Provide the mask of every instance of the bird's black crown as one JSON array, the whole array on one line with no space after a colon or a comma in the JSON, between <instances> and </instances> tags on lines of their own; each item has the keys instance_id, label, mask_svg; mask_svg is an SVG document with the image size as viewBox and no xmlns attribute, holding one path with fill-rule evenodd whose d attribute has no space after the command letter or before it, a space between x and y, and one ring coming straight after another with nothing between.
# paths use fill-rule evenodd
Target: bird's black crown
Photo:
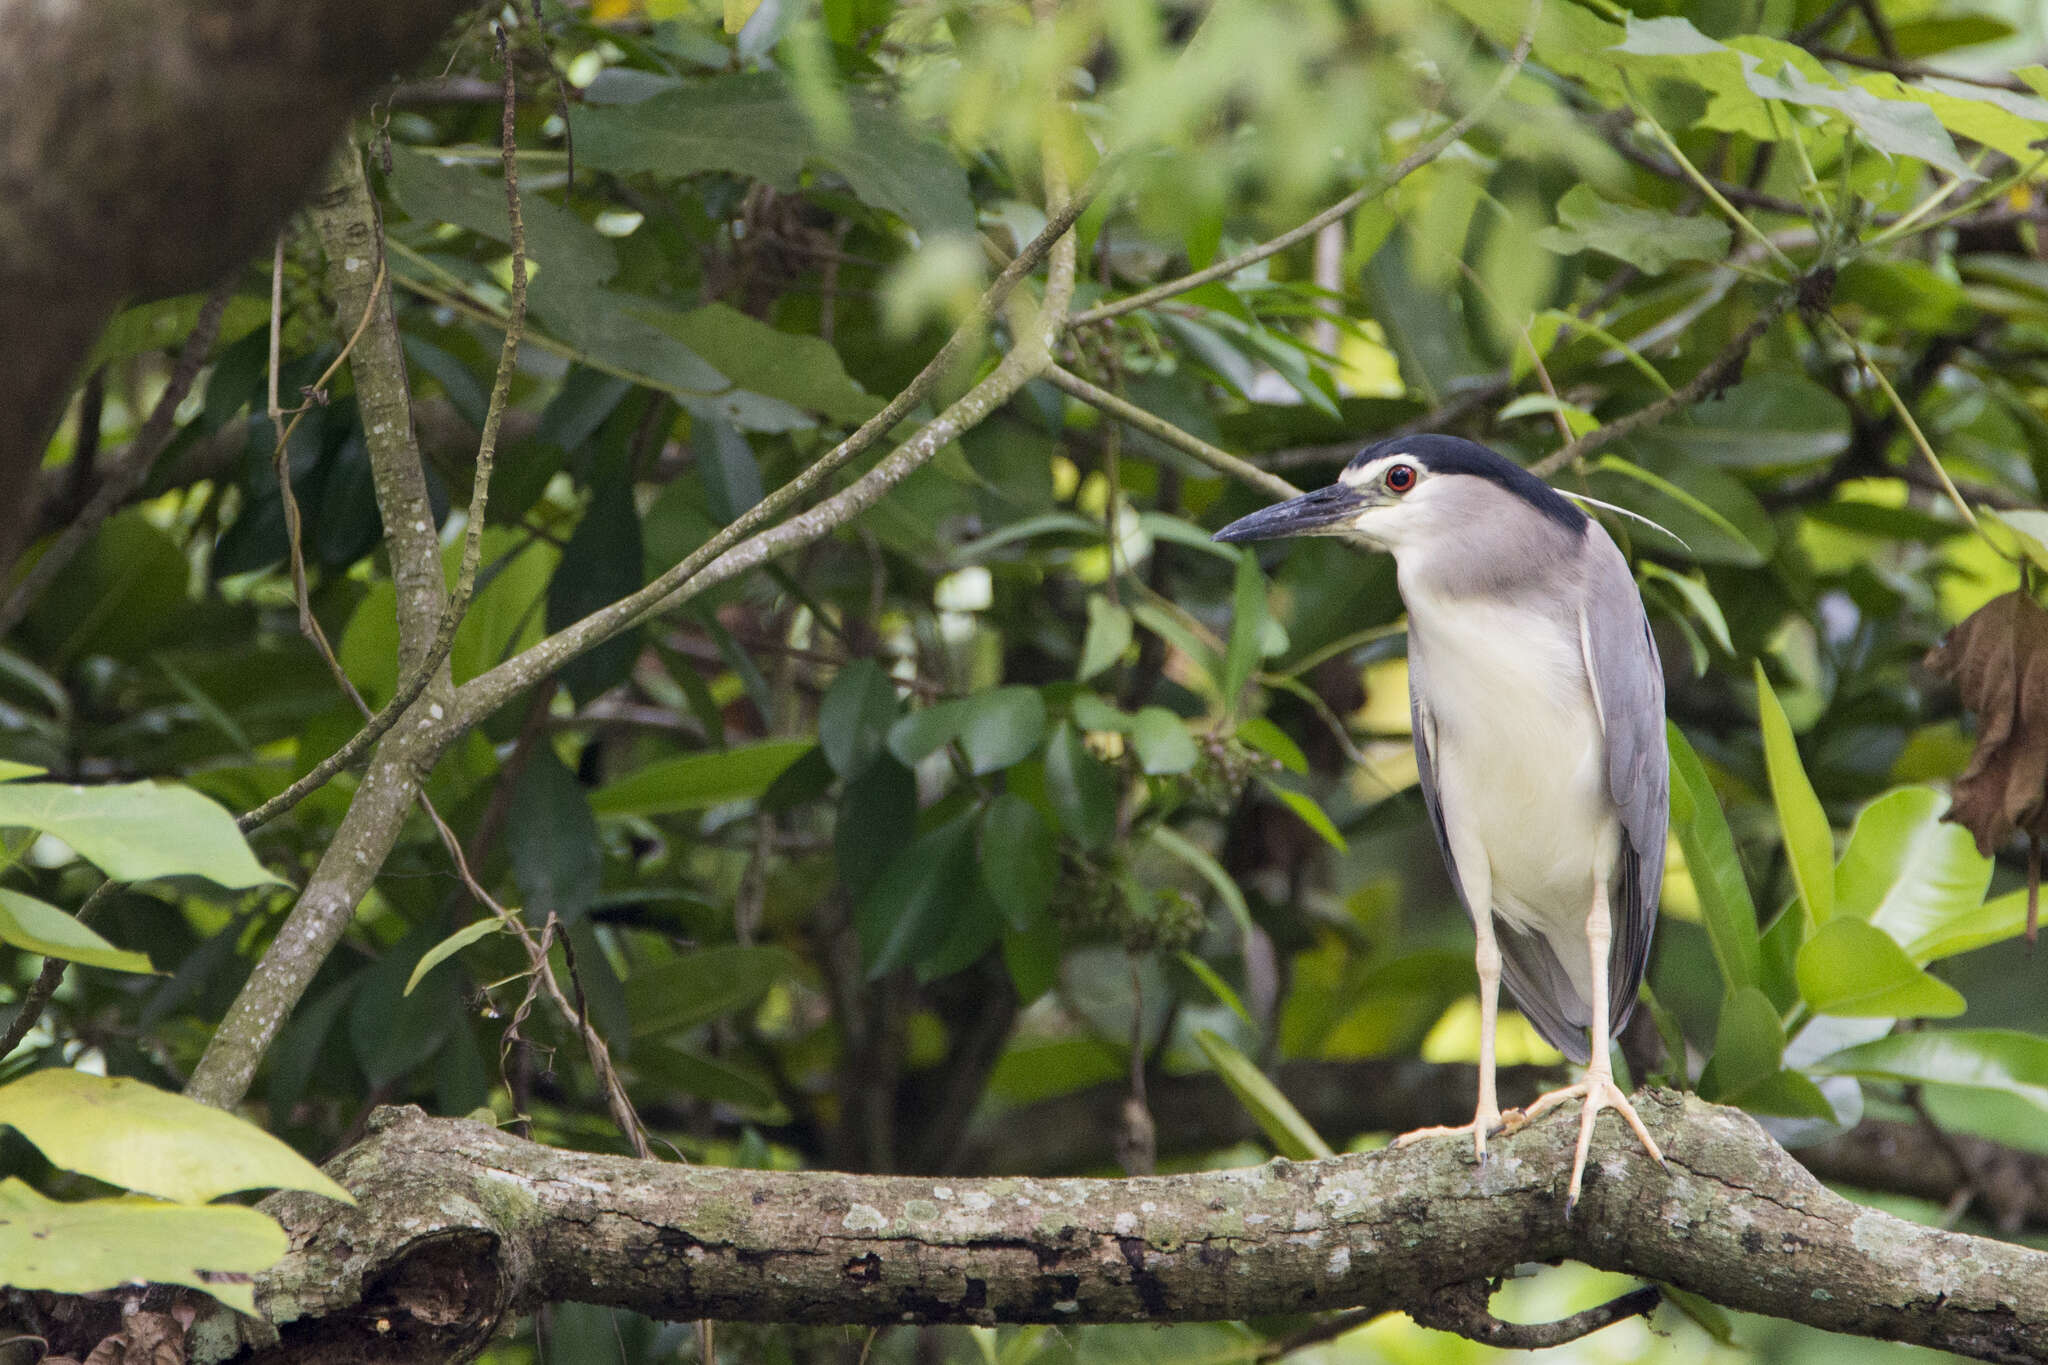
<instances>
[{"instance_id":1,"label":"bird's black crown","mask_svg":"<svg viewBox=\"0 0 2048 1365\"><path fill-rule=\"evenodd\" d=\"M1588 523L1585 513L1540 478L1484 445L1455 436L1427 434L1383 439L1360 450L1347 465L1353 470L1389 455L1406 454L1430 474L1463 474L1487 479L1515 495L1564 528L1578 532Z\"/></svg>"}]
</instances>

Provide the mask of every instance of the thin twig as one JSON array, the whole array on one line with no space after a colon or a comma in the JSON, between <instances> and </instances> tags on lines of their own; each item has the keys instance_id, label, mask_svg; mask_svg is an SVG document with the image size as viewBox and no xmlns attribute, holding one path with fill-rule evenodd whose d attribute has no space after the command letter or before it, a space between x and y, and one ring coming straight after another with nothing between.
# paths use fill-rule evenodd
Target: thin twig
<instances>
[{"instance_id":1,"label":"thin twig","mask_svg":"<svg viewBox=\"0 0 2048 1365\"><path fill-rule=\"evenodd\" d=\"M9 633L64 570L105 521L140 488L173 434L177 410L191 389L216 340L225 306L234 292L235 280L224 281L205 301L174 365L165 389L117 465L106 472L90 501L60 534L0 605L0 638Z\"/></svg>"},{"instance_id":2,"label":"thin twig","mask_svg":"<svg viewBox=\"0 0 2048 1365\"><path fill-rule=\"evenodd\" d=\"M1916 62L1852 53L1831 47L1809 46L1807 50L1816 58L1864 69L1888 73L1906 79L1941 79L1986 88L2029 94L2031 89L2015 77L1995 77L1940 70Z\"/></svg>"},{"instance_id":3,"label":"thin twig","mask_svg":"<svg viewBox=\"0 0 2048 1365\"><path fill-rule=\"evenodd\" d=\"M1628 1318L1649 1314L1662 1302L1662 1292L1654 1286L1645 1286L1561 1320L1538 1324L1509 1323L1494 1317L1488 1309L1492 1286L1483 1281L1444 1287L1422 1304L1408 1310L1412 1319L1425 1326L1449 1332L1483 1344L1517 1350L1537 1350L1564 1344Z\"/></svg>"},{"instance_id":4,"label":"thin twig","mask_svg":"<svg viewBox=\"0 0 2048 1365\"><path fill-rule=\"evenodd\" d=\"M1100 322L1147 307L1235 273L1311 237L1328 225L1342 220L1359 207L1386 193L1416 170L1434 160L1475 126L1519 73L1532 48L1544 0L1531 0L1528 18L1506 66L1470 110L1392 168L1294 228L1245 251L1139 293L1074 314L1069 325L1080 326Z\"/></svg>"},{"instance_id":5,"label":"thin twig","mask_svg":"<svg viewBox=\"0 0 2048 1365\"><path fill-rule=\"evenodd\" d=\"M451 651L457 630L474 594L480 561L490 479L511 382L524 332L528 285L525 238L517 171L516 88L500 30L500 54L503 67L501 137L511 252L511 291L501 352L478 445L462 555L453 594L445 606L432 643L420 666L400 682L389 701L341 746L287 788L237 820L246 833L283 814L357 760L388 731L425 690ZM288 478L279 473L297 566L296 506L289 493ZM301 570L295 574L295 587L302 591ZM379 290L373 285L371 297L373 307ZM271 388L275 405L275 373ZM385 265L380 258L379 281Z\"/></svg>"},{"instance_id":6,"label":"thin twig","mask_svg":"<svg viewBox=\"0 0 2048 1365\"><path fill-rule=\"evenodd\" d=\"M0 1061L4 1061L34 1027L61 982L68 960L52 956L45 958L37 978L23 994L14 1016L4 1034L0 1036ZM108 878L99 884L80 906L74 917L81 924L86 923L105 898L121 884Z\"/></svg>"},{"instance_id":7,"label":"thin twig","mask_svg":"<svg viewBox=\"0 0 2048 1365\"><path fill-rule=\"evenodd\" d=\"M1221 473L1270 496L1282 499L1298 496L1302 490L1284 478L1260 468L1190 434L1178 426L1155 415L1055 364L1048 367L1042 377L1054 386L1134 428L1180 450Z\"/></svg>"},{"instance_id":8,"label":"thin twig","mask_svg":"<svg viewBox=\"0 0 2048 1365\"><path fill-rule=\"evenodd\" d=\"M1798 298L1797 289L1786 289L1771 300L1751 323L1688 382L1665 396L1578 437L1532 467L1533 472L1544 478L1614 441L1660 421L1734 381L1750 349Z\"/></svg>"}]
</instances>

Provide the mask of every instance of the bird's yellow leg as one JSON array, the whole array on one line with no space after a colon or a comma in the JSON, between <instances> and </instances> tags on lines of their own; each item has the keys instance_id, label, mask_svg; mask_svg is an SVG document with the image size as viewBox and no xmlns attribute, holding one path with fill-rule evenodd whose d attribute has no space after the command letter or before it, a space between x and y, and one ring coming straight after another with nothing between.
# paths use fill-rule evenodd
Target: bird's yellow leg
<instances>
[{"instance_id":1,"label":"bird's yellow leg","mask_svg":"<svg viewBox=\"0 0 2048 1365\"><path fill-rule=\"evenodd\" d=\"M1501 961L1489 911L1478 916L1476 966L1480 984L1480 1018L1478 1101L1474 1120L1467 1125L1427 1127L1395 1137L1393 1145L1399 1148L1424 1138L1471 1134L1476 1159L1484 1161L1487 1137L1502 1126L1502 1114L1497 1102L1495 1040Z\"/></svg>"},{"instance_id":2,"label":"bird's yellow leg","mask_svg":"<svg viewBox=\"0 0 2048 1365\"><path fill-rule=\"evenodd\" d=\"M1597 1116L1603 1108L1612 1108L1624 1119L1651 1157L1664 1166L1664 1156L1629 1100L1614 1082L1610 1052L1611 1039L1608 976L1611 923L1605 880L1597 877L1593 905L1586 923L1591 958L1593 1027L1591 1061L1581 1081L1548 1093L1531 1103L1512 1126L1518 1128L1574 1097L1583 1100L1579 1134L1567 1194L1567 1217L1578 1202Z\"/></svg>"}]
</instances>

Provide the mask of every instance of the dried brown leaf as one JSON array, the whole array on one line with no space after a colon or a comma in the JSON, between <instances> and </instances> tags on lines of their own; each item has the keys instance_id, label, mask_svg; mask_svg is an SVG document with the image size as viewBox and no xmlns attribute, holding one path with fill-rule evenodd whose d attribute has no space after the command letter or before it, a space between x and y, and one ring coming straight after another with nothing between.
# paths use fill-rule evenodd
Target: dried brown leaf
<instances>
[{"instance_id":1,"label":"dried brown leaf","mask_svg":"<svg viewBox=\"0 0 2048 1365\"><path fill-rule=\"evenodd\" d=\"M1963 704L1978 715L1978 738L1967 768L1954 782L1952 806L1946 818L1971 830L1980 852L1989 857L2018 831L2037 841L2048 833L2048 614L2023 590L1998 597L1965 619L1925 660L1931 671L1956 683ZM2035 929L2031 895L2028 935L2031 942Z\"/></svg>"}]
</instances>

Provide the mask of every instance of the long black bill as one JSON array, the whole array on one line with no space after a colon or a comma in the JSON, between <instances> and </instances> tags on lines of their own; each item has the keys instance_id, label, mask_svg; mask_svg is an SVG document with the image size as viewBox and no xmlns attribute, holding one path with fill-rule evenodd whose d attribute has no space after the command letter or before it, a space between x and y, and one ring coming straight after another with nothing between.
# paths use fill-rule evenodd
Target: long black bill
<instances>
[{"instance_id":1,"label":"long black bill","mask_svg":"<svg viewBox=\"0 0 2048 1365\"><path fill-rule=\"evenodd\" d=\"M1338 533L1361 510L1366 500L1352 488L1340 483L1318 489L1243 517L1216 532L1212 538L1217 542L1233 543L1295 536Z\"/></svg>"}]
</instances>

